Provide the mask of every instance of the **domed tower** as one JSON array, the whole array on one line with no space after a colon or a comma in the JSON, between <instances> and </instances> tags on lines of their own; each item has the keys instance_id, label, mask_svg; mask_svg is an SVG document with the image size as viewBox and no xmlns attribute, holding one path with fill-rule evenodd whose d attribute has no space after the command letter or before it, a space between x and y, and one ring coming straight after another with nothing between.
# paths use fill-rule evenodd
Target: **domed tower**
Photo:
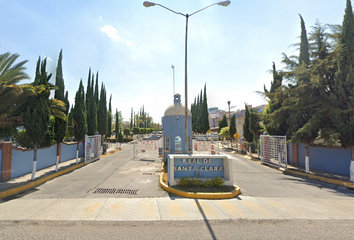
<instances>
[{"instance_id":1,"label":"domed tower","mask_svg":"<svg viewBox=\"0 0 354 240\"><path fill-rule=\"evenodd\" d=\"M188 148L185 152L185 107L181 103L181 94L174 94L174 104L169 106L165 111L164 116L162 119L163 124L164 138L164 144L165 160L168 154L192 154L192 117L191 113L189 109L187 109L188 119Z\"/></svg>"}]
</instances>

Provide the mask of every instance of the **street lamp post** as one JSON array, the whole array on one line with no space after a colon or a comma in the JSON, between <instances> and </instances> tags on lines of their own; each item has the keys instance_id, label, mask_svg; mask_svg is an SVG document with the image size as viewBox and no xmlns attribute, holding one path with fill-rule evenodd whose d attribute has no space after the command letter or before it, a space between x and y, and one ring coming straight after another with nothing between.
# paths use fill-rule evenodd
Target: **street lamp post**
<instances>
[{"instance_id":1,"label":"street lamp post","mask_svg":"<svg viewBox=\"0 0 354 240\"><path fill-rule=\"evenodd\" d=\"M171 67L173 71L173 95L175 95L175 76L174 65L171 65Z\"/></svg>"},{"instance_id":2,"label":"street lamp post","mask_svg":"<svg viewBox=\"0 0 354 240\"><path fill-rule=\"evenodd\" d=\"M224 1L212 4L195 12L191 14L183 14L170 9L160 4L147 1L144 1L143 4L145 7L158 6L159 6L176 14L184 16L186 19L186 23L185 44L185 150L184 154L188 153L187 148L188 150L188 113L187 109L188 103L187 90L187 45L188 25L188 21L189 17L214 5L227 6L232 2L230 1Z\"/></svg>"}]
</instances>

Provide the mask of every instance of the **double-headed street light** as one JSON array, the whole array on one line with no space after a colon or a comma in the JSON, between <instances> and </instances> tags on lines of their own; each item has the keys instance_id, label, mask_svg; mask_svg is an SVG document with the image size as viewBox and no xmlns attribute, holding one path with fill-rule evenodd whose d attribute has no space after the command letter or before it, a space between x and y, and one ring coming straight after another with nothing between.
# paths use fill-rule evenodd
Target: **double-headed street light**
<instances>
[{"instance_id":1,"label":"double-headed street light","mask_svg":"<svg viewBox=\"0 0 354 240\"><path fill-rule=\"evenodd\" d=\"M188 21L189 17L214 5L227 6L232 2L230 1L224 1L212 4L208 6L190 14L183 14L170 9L160 4L146 1L142 4L146 7L157 6L159 6L168 10L178 15L183 15L186 19L186 23L185 44L185 150L184 154L188 153L187 148L188 150L188 115L187 108L188 104L187 91L187 41L188 25Z\"/></svg>"}]
</instances>

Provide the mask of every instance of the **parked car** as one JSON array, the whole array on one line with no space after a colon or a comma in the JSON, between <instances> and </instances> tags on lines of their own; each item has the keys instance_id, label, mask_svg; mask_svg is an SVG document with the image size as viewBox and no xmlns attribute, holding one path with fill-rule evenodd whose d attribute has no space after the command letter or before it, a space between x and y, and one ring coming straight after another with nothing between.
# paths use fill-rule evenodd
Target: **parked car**
<instances>
[{"instance_id":1,"label":"parked car","mask_svg":"<svg viewBox=\"0 0 354 240\"><path fill-rule=\"evenodd\" d=\"M158 140L161 138L159 136L155 135L149 135L148 137L144 137L143 140Z\"/></svg>"}]
</instances>

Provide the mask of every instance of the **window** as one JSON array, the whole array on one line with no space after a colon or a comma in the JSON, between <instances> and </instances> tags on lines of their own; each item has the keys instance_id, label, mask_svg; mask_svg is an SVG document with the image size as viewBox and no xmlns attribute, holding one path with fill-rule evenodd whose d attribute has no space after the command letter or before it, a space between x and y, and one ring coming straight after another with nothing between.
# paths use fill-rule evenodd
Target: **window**
<instances>
[{"instance_id":1,"label":"window","mask_svg":"<svg viewBox=\"0 0 354 240\"><path fill-rule=\"evenodd\" d=\"M191 144L191 138L192 137L188 136L188 152L191 152L192 151Z\"/></svg>"},{"instance_id":2,"label":"window","mask_svg":"<svg viewBox=\"0 0 354 240\"><path fill-rule=\"evenodd\" d=\"M181 153L182 149L182 141L180 136L176 136L175 139L175 152L180 151Z\"/></svg>"},{"instance_id":3,"label":"window","mask_svg":"<svg viewBox=\"0 0 354 240\"><path fill-rule=\"evenodd\" d=\"M170 149L170 140L169 136L165 136L165 150L169 151Z\"/></svg>"}]
</instances>

